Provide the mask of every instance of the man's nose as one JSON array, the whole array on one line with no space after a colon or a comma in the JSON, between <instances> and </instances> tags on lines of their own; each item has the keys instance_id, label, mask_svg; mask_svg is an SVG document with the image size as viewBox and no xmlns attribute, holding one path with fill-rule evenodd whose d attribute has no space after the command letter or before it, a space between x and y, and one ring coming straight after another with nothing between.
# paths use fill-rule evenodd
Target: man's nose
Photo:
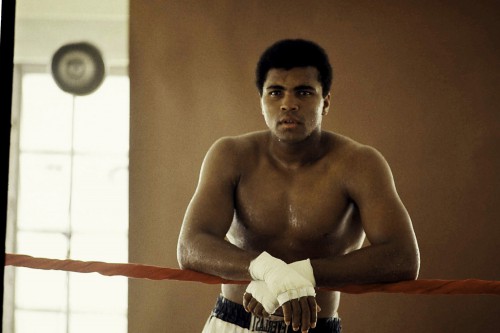
<instances>
[{"instance_id":1,"label":"man's nose","mask_svg":"<svg viewBox=\"0 0 500 333\"><path fill-rule=\"evenodd\" d=\"M299 106L298 101L293 94L290 94L286 93L283 98L282 101L280 109L283 111L295 111L299 109Z\"/></svg>"}]
</instances>

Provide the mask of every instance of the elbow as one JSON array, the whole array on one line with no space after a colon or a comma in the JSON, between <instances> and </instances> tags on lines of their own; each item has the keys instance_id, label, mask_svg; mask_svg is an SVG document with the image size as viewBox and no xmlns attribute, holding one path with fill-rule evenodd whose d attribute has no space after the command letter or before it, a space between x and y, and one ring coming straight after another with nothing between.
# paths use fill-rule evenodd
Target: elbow
<instances>
[{"instance_id":1,"label":"elbow","mask_svg":"<svg viewBox=\"0 0 500 333\"><path fill-rule=\"evenodd\" d=\"M393 283L404 281L415 280L418 278L420 267L420 256L417 244L415 245L402 244L392 248L391 253L386 259L391 263L387 266L389 268L386 282Z\"/></svg>"},{"instance_id":2,"label":"elbow","mask_svg":"<svg viewBox=\"0 0 500 333\"><path fill-rule=\"evenodd\" d=\"M184 263L179 261L179 268L182 270L190 270L189 266Z\"/></svg>"},{"instance_id":3,"label":"elbow","mask_svg":"<svg viewBox=\"0 0 500 333\"><path fill-rule=\"evenodd\" d=\"M402 276L402 280L415 280L418 278L419 274L420 265L419 262L417 263L411 263L407 266L410 266L403 272Z\"/></svg>"},{"instance_id":4,"label":"elbow","mask_svg":"<svg viewBox=\"0 0 500 333\"><path fill-rule=\"evenodd\" d=\"M180 240L179 241L177 247L177 259L179 268L183 270L187 270L190 269L190 264L188 259L189 257L189 251L187 246Z\"/></svg>"},{"instance_id":5,"label":"elbow","mask_svg":"<svg viewBox=\"0 0 500 333\"><path fill-rule=\"evenodd\" d=\"M401 280L415 280L418 278L420 269L420 256L419 252L418 247L416 247L410 251L406 251L406 255L402 256L402 264L399 266L403 269L400 270L400 276Z\"/></svg>"},{"instance_id":6,"label":"elbow","mask_svg":"<svg viewBox=\"0 0 500 333\"><path fill-rule=\"evenodd\" d=\"M188 264L184 257L181 256L180 257L178 253L177 259L179 268L182 270L188 270L189 268Z\"/></svg>"},{"instance_id":7,"label":"elbow","mask_svg":"<svg viewBox=\"0 0 500 333\"><path fill-rule=\"evenodd\" d=\"M178 253L177 257L178 265L181 270L192 270L192 266L189 261L185 255L181 255Z\"/></svg>"},{"instance_id":8,"label":"elbow","mask_svg":"<svg viewBox=\"0 0 500 333\"><path fill-rule=\"evenodd\" d=\"M410 271L410 278L411 280L415 280L418 279L419 274L420 270L420 255L418 249L417 250L414 256L413 255L413 259Z\"/></svg>"}]
</instances>

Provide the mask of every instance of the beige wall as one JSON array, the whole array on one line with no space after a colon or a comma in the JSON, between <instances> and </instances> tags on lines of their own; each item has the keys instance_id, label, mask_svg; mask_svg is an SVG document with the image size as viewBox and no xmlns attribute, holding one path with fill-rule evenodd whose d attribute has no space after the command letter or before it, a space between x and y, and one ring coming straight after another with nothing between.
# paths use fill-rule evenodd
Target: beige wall
<instances>
[{"instance_id":1,"label":"beige wall","mask_svg":"<svg viewBox=\"0 0 500 333\"><path fill-rule=\"evenodd\" d=\"M499 279L500 263L498 257L499 219L499 157L497 144L499 138L498 91L499 49L497 45L499 26L493 1L422 1L151 1L131 0L130 7L131 145L130 160L130 261L176 267L176 242L183 215L196 184L200 164L207 149L216 138L264 128L253 80L254 65L263 49L278 39L289 37L310 38L323 45L329 53L335 70L332 111L325 121L325 128L342 133L378 148L391 164L400 193L412 217L421 248L422 261L421 278L461 279L466 278ZM500 308L497 298L490 296L419 296L372 294L344 296L340 314L347 332L493 332ZM200 330L218 294L218 288L197 283L159 282L130 280L129 327L130 333L195 332Z\"/></svg>"}]
</instances>

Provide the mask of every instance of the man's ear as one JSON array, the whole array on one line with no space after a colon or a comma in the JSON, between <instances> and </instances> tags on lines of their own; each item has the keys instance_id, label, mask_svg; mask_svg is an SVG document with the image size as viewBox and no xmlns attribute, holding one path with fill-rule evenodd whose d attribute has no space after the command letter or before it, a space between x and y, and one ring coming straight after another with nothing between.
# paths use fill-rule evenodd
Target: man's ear
<instances>
[{"instance_id":1,"label":"man's ear","mask_svg":"<svg viewBox=\"0 0 500 333\"><path fill-rule=\"evenodd\" d=\"M330 91L324 98L323 100L324 102L322 114L324 116L328 114L330 105L331 93Z\"/></svg>"}]
</instances>

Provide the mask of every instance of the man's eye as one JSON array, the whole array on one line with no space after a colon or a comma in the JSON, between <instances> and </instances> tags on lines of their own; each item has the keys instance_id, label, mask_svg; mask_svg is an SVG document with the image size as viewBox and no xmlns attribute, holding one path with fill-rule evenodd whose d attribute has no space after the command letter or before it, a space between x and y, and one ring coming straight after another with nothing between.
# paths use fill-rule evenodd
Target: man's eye
<instances>
[{"instance_id":1,"label":"man's eye","mask_svg":"<svg viewBox=\"0 0 500 333\"><path fill-rule=\"evenodd\" d=\"M277 96L281 95L281 91L277 90L273 91L270 91L269 94L271 96Z\"/></svg>"},{"instance_id":2,"label":"man's eye","mask_svg":"<svg viewBox=\"0 0 500 333\"><path fill-rule=\"evenodd\" d=\"M308 96L312 95L312 92L308 91L298 91L298 94L301 96Z\"/></svg>"}]
</instances>

